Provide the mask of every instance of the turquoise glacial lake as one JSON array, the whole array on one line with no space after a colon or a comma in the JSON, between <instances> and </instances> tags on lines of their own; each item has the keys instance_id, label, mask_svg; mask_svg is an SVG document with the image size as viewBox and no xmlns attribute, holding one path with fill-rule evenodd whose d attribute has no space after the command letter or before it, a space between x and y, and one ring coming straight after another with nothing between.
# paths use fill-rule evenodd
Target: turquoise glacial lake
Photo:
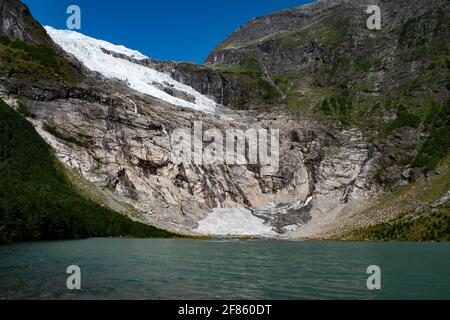
<instances>
[{"instance_id":1,"label":"turquoise glacial lake","mask_svg":"<svg viewBox=\"0 0 450 320\"><path fill-rule=\"evenodd\" d=\"M258 241L214 241L123 239L94 238L85 240L19 243L0 246L0 299L176 299L383 299L450 299L450 244L438 243L372 243L307 241L303 242L262 240ZM78 265L81 270L81 290L68 290L66 268L71 265ZM378 265L381 271L381 290L371 290L367 289L367 268L371 265Z\"/></svg>"}]
</instances>

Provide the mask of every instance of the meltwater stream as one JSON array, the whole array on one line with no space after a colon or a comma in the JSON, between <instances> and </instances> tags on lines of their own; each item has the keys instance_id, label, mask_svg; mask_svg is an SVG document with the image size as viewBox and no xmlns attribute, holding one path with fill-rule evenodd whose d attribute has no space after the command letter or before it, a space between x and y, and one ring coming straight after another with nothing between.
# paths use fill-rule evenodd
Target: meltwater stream
<instances>
[{"instance_id":1,"label":"meltwater stream","mask_svg":"<svg viewBox=\"0 0 450 320\"><path fill-rule=\"evenodd\" d=\"M108 239L89 239L85 240L23 243L0 246L0 299L450 299L450 244L417 243L367 243L264 241L200 241L178 240ZM81 291L69 291L66 286L66 268L70 265L78 265L81 269ZM368 265L378 265L381 269L382 290L370 291L366 285Z\"/></svg>"}]
</instances>

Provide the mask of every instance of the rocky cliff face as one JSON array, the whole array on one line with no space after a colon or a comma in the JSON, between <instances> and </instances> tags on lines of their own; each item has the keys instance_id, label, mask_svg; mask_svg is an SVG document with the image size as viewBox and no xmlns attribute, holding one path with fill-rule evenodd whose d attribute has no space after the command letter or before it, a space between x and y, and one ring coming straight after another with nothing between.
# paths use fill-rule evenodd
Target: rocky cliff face
<instances>
[{"instance_id":1,"label":"rocky cliff face","mask_svg":"<svg viewBox=\"0 0 450 320\"><path fill-rule=\"evenodd\" d=\"M364 1L322 1L254 19L229 36L224 42L212 51L204 66L180 64L170 64L167 72L232 108L247 109L262 109L282 108L312 114L328 127L338 130L356 128L362 131L365 138L375 142L373 146L384 155L377 176L381 184L393 187L404 185L422 174L422 167L433 168L440 158L417 147L430 137L433 125L421 125L425 113L430 118L444 111L449 95L448 51L450 11L447 1L377 1L382 13L382 30L370 30L366 27L367 5Z\"/></svg>"},{"instance_id":2,"label":"rocky cliff face","mask_svg":"<svg viewBox=\"0 0 450 320\"><path fill-rule=\"evenodd\" d=\"M239 235L261 235L255 226L259 223L271 230L266 235L292 238L317 236L336 221L351 216L367 206L368 201L387 187L398 187L429 173L448 152L442 149L438 155L423 147L445 132L448 121L439 127L425 121L427 116L448 115L443 104L448 96L448 40L449 7L446 1L411 1L407 9L397 1L382 1L384 28L380 32L367 30L365 9L363 1L320 1L314 4L255 19L234 33L212 52L205 65L133 59L104 49L106 54L167 74L221 104L215 115L181 108L129 88L126 83L90 71L59 48L53 50L54 60L50 62L30 59L41 69L39 78L8 61L7 57L16 49L8 44L1 44L0 90L5 101L28 117L38 132L53 147L60 161L80 172L84 178L94 183L110 207L140 221L178 232L232 234L236 228L227 228L228 223L241 224ZM206 128L227 129L271 128L280 129L280 169L276 174L264 175L253 165L224 165L214 166L174 163L171 158L172 151L171 133L180 128L192 128L197 120ZM22 5L3 1L1 7L11 22L3 23L1 34L21 39L31 45L48 43L46 35L35 38L29 28L36 24ZM235 208L239 215L234 211L216 211L225 208ZM224 228L210 228L214 224L223 224Z\"/></svg>"},{"instance_id":3,"label":"rocky cliff face","mask_svg":"<svg viewBox=\"0 0 450 320\"><path fill-rule=\"evenodd\" d=\"M38 22L33 19L28 8L18 0L0 0L0 19L1 23L0 28L0 33L9 36L37 45L53 45L52 41L43 28Z\"/></svg>"}]
</instances>

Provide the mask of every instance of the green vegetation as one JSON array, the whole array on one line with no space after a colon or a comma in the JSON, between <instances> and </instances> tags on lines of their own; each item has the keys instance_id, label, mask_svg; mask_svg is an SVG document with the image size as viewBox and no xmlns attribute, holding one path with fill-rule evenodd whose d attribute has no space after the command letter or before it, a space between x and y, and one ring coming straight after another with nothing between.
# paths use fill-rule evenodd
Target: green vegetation
<instances>
[{"instance_id":1,"label":"green vegetation","mask_svg":"<svg viewBox=\"0 0 450 320\"><path fill-rule=\"evenodd\" d=\"M267 102L267 103L276 99L281 98L281 94L279 92L268 80L261 78L259 79L258 80L258 88L262 93L262 97L263 101Z\"/></svg>"},{"instance_id":2,"label":"green vegetation","mask_svg":"<svg viewBox=\"0 0 450 320\"><path fill-rule=\"evenodd\" d=\"M10 38L4 35L0 35L0 44L4 45L5 46L9 46L11 42Z\"/></svg>"},{"instance_id":3,"label":"green vegetation","mask_svg":"<svg viewBox=\"0 0 450 320\"><path fill-rule=\"evenodd\" d=\"M358 65L362 72L368 72L370 69L378 64L379 64L379 60L375 58L371 57L368 58L358 62Z\"/></svg>"},{"instance_id":4,"label":"green vegetation","mask_svg":"<svg viewBox=\"0 0 450 320\"><path fill-rule=\"evenodd\" d=\"M417 17L406 22L400 31L399 40L400 47L404 50L401 56L403 60L409 62L421 59L431 59L435 58L443 63L450 50L450 44L448 41L448 31L450 27L449 21L446 12L441 8L433 12L427 12ZM436 24L430 24L429 21L436 21Z\"/></svg>"},{"instance_id":5,"label":"green vegetation","mask_svg":"<svg viewBox=\"0 0 450 320\"><path fill-rule=\"evenodd\" d=\"M257 57L254 53L250 52L249 51L241 61L239 65L227 68L222 67L216 69L218 75L227 81L238 85L245 90L246 96L240 98L237 104L244 105L251 100L256 105L259 103L268 104L282 97L277 87L268 80L263 73Z\"/></svg>"},{"instance_id":6,"label":"green vegetation","mask_svg":"<svg viewBox=\"0 0 450 320\"><path fill-rule=\"evenodd\" d=\"M424 126L427 132L429 132L429 136L422 142L418 145L419 152L418 156L412 161L412 166L417 167L424 167L428 170L432 170L436 168L441 160L445 158L450 153L450 98L442 105L433 104L424 122Z\"/></svg>"},{"instance_id":7,"label":"green vegetation","mask_svg":"<svg viewBox=\"0 0 450 320\"><path fill-rule=\"evenodd\" d=\"M432 38L439 38L443 36L442 40L446 40L445 36L449 26L448 18L446 12L442 7L436 10L426 12L405 22L400 30L399 41L400 45L404 47L420 47L428 44ZM435 24L428 22L431 21L436 21Z\"/></svg>"},{"instance_id":8,"label":"green vegetation","mask_svg":"<svg viewBox=\"0 0 450 320\"><path fill-rule=\"evenodd\" d=\"M225 75L229 74L234 75L246 75L252 78L256 79L262 76L262 72L257 56L253 53L247 53L244 57L240 62L238 66L228 67L230 68L222 68L218 69L219 73Z\"/></svg>"},{"instance_id":9,"label":"green vegetation","mask_svg":"<svg viewBox=\"0 0 450 320\"><path fill-rule=\"evenodd\" d=\"M378 129L379 133L378 139L385 139L390 135L400 129L406 127L411 127L416 129L419 140L415 145L398 145L396 152L397 156L403 154L411 154L409 149L416 150L415 156L409 156L400 160L389 165L394 165L394 164L416 168L422 168L426 171L431 171L438 167L443 159L446 159L450 152L450 139L447 138L450 136L450 98L446 102L439 104L434 102L421 104L420 108L406 107L401 106L396 107L397 117L395 120L380 125Z\"/></svg>"},{"instance_id":10,"label":"green vegetation","mask_svg":"<svg viewBox=\"0 0 450 320\"><path fill-rule=\"evenodd\" d=\"M291 79L289 75L285 74L280 74L273 77L273 80L277 87L285 93L288 93L291 89L293 85L293 81Z\"/></svg>"},{"instance_id":11,"label":"green vegetation","mask_svg":"<svg viewBox=\"0 0 450 320\"><path fill-rule=\"evenodd\" d=\"M413 167L422 168L429 171L435 169L439 164L450 152L450 104L450 99L446 99L443 103L439 103L429 97L415 97L410 93L421 87L422 78L420 81L411 81L401 86L395 91L396 97L385 96L381 98L365 99L356 103L352 102L356 94L346 89L334 87L318 107L323 115L334 123L339 123L345 128L358 128L364 130L378 131L378 136L374 137L375 140L383 140L399 130L408 127L416 129L419 140L416 145L398 145L397 154L403 153L402 147L408 149L412 148L417 150L418 154L408 160L402 159L397 165L409 165ZM388 113L396 115L394 120L386 122L382 119ZM390 162L387 166L394 164Z\"/></svg>"},{"instance_id":12,"label":"green vegetation","mask_svg":"<svg viewBox=\"0 0 450 320\"><path fill-rule=\"evenodd\" d=\"M0 37L0 61L9 71L11 76L23 79L28 79L36 81L53 79L54 80L65 80L69 82L75 82L77 78L72 68L66 60L58 54L53 47L40 45L35 45L27 43L18 39L11 39L4 35Z\"/></svg>"},{"instance_id":13,"label":"green vegetation","mask_svg":"<svg viewBox=\"0 0 450 320\"><path fill-rule=\"evenodd\" d=\"M27 108L22 102L18 101L18 105L17 112L26 118L31 118L35 119L36 117L37 116L30 112L29 112Z\"/></svg>"},{"instance_id":14,"label":"green vegetation","mask_svg":"<svg viewBox=\"0 0 450 320\"><path fill-rule=\"evenodd\" d=\"M176 62L176 67L181 70L188 73L199 74L200 74L203 72L208 71L209 68L203 65L198 64L190 62L178 62L177 64Z\"/></svg>"},{"instance_id":15,"label":"green vegetation","mask_svg":"<svg viewBox=\"0 0 450 320\"><path fill-rule=\"evenodd\" d=\"M74 137L68 136L60 132L54 127L46 123L43 125L43 129L57 138L58 138L62 140L76 145L82 147L88 147L88 145L84 142Z\"/></svg>"},{"instance_id":16,"label":"green vegetation","mask_svg":"<svg viewBox=\"0 0 450 320\"><path fill-rule=\"evenodd\" d=\"M387 136L396 130L400 128L407 127L417 128L419 127L421 123L421 119L417 115L409 113L408 111L404 110L402 110L398 115L396 119L390 122L381 125L379 130L381 135L385 137Z\"/></svg>"},{"instance_id":17,"label":"green vegetation","mask_svg":"<svg viewBox=\"0 0 450 320\"><path fill-rule=\"evenodd\" d=\"M330 53L337 47L343 44L346 40L345 36L350 26L350 19L340 16L339 19L334 20L331 27L327 27L317 30L315 25L308 28L287 32L285 32L277 37L281 40L281 46L292 49L304 45L313 41L318 41L326 45L328 52Z\"/></svg>"},{"instance_id":18,"label":"green vegetation","mask_svg":"<svg viewBox=\"0 0 450 320\"><path fill-rule=\"evenodd\" d=\"M351 232L343 237L343 239L350 240L393 241L450 241L450 208L448 200L440 204L432 205L438 200L442 198L450 189L450 172L448 169L449 162L447 157L446 163L440 169L441 175L428 180L423 179L415 182L391 194L385 198L378 204L368 209L364 214L369 218L376 212L381 211L393 210L399 213L397 218L392 221L380 223L370 227Z\"/></svg>"},{"instance_id":19,"label":"green vegetation","mask_svg":"<svg viewBox=\"0 0 450 320\"><path fill-rule=\"evenodd\" d=\"M447 208L434 213L431 213L427 216L421 216L417 218L409 216L402 220L391 223L384 223L356 232L352 236L353 239L358 240L385 241L450 241L450 210Z\"/></svg>"},{"instance_id":20,"label":"green vegetation","mask_svg":"<svg viewBox=\"0 0 450 320\"><path fill-rule=\"evenodd\" d=\"M0 187L0 241L18 241L117 236L148 237L173 237L173 234L131 220L113 211L84 198L75 192L74 187L69 183L48 146L35 131L32 125L0 100L0 171L2 175Z\"/></svg>"},{"instance_id":21,"label":"green vegetation","mask_svg":"<svg viewBox=\"0 0 450 320\"><path fill-rule=\"evenodd\" d=\"M349 127L353 125L351 112L353 107L351 101L344 96L331 95L330 97L325 99L320 106L320 110L326 115L336 121L338 121L345 127Z\"/></svg>"}]
</instances>

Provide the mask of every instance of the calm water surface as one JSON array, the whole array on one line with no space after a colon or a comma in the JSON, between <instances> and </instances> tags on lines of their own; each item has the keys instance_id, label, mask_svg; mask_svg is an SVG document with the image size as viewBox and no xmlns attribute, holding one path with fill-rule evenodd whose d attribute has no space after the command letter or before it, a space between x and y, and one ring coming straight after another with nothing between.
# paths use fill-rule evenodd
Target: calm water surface
<instances>
[{"instance_id":1,"label":"calm water surface","mask_svg":"<svg viewBox=\"0 0 450 320\"><path fill-rule=\"evenodd\" d=\"M251 241L200 241L178 240L104 239L90 239L86 240L24 243L0 246L0 299L450 299L450 244L350 243L327 242ZM69 291L66 286L67 275L65 271L69 265L79 265L82 273L82 291ZM367 275L366 270L369 265L379 265L382 272L382 289L378 291L369 291L366 286Z\"/></svg>"}]
</instances>

